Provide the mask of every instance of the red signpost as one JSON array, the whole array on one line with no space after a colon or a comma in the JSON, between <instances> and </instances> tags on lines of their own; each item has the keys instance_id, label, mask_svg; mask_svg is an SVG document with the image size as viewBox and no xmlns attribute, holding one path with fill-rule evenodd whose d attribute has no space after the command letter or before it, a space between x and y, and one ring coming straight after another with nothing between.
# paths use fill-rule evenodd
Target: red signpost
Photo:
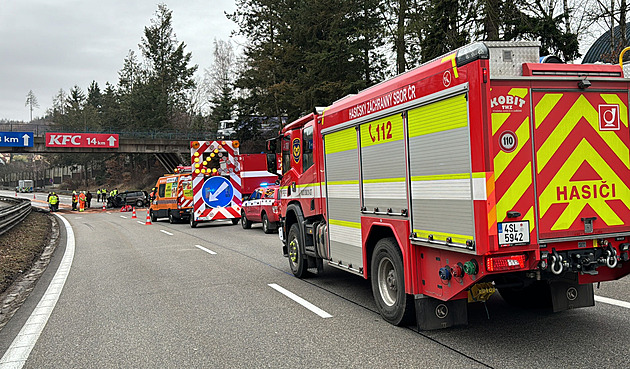
<instances>
[{"instance_id":1,"label":"red signpost","mask_svg":"<svg viewBox=\"0 0 630 369\"><path fill-rule=\"evenodd\" d=\"M102 148L119 148L119 134L102 134L80 133L46 133L46 147L79 147Z\"/></svg>"}]
</instances>

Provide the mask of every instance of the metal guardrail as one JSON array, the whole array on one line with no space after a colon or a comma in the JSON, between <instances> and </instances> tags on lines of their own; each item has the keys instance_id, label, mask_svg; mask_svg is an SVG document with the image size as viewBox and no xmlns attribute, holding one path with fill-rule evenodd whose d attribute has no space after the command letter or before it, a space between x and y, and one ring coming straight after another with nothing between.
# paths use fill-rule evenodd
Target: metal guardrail
<instances>
[{"instance_id":1,"label":"metal guardrail","mask_svg":"<svg viewBox=\"0 0 630 369\"><path fill-rule=\"evenodd\" d=\"M27 199L23 199L11 197L6 197L0 196L0 201L7 203L11 203L14 205L0 209L0 235L5 233L25 219L31 212L31 201Z\"/></svg>"}]
</instances>

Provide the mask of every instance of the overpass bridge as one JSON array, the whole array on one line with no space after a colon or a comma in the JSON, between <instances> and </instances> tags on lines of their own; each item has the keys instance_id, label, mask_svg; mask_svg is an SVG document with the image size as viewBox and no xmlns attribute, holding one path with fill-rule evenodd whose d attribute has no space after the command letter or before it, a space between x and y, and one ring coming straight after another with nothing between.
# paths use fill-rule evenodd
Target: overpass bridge
<instances>
[{"instance_id":1,"label":"overpass bridge","mask_svg":"<svg viewBox=\"0 0 630 369\"><path fill-rule=\"evenodd\" d=\"M0 132L33 132L33 147L18 147L0 146L0 153L6 153L25 154L29 153L38 154L45 154L50 153L61 154L65 153L69 154L88 153L109 155L118 153L137 154L154 154L165 169L169 171L181 164L186 165L190 163L190 140L202 140L215 139L216 134L205 132L150 132L101 130L97 131L83 130L72 130L46 124L6 124L0 124ZM94 147L46 147L45 136L47 132L83 134L87 133L110 134L118 134L118 148ZM54 178L57 184L57 177L64 178L66 174L57 175L53 174L42 174L41 177ZM16 178L0 178L0 183L15 182ZM26 176L22 175L19 179L33 179Z\"/></svg>"},{"instance_id":2,"label":"overpass bridge","mask_svg":"<svg viewBox=\"0 0 630 369\"><path fill-rule=\"evenodd\" d=\"M153 131L117 131L108 129L96 130L80 130L72 128L66 128L51 124L29 123L2 123L0 127L0 132L33 132L34 140L32 147L10 147L0 146L0 153L33 153L37 154L54 153L98 153L107 154L118 153L141 154L155 154L166 170L170 170L180 164L189 164L190 141L216 139L216 134L208 132ZM88 134L118 134L118 148L109 148L101 147L97 148L83 147L46 147L45 136L46 132Z\"/></svg>"}]
</instances>

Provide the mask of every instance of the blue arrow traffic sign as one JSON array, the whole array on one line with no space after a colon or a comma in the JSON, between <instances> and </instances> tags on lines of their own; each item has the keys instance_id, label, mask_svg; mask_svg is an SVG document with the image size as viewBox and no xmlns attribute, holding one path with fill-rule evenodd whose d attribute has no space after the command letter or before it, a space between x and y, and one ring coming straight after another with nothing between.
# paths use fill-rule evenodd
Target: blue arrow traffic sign
<instances>
[{"instance_id":1,"label":"blue arrow traffic sign","mask_svg":"<svg viewBox=\"0 0 630 369\"><path fill-rule=\"evenodd\" d=\"M233 186L229 180L221 176L215 176L207 179L202 187L202 198L207 205L212 208L227 206L232 200L234 192Z\"/></svg>"},{"instance_id":2,"label":"blue arrow traffic sign","mask_svg":"<svg viewBox=\"0 0 630 369\"><path fill-rule=\"evenodd\" d=\"M0 132L0 146L5 147L33 147L34 136L33 132Z\"/></svg>"}]
</instances>

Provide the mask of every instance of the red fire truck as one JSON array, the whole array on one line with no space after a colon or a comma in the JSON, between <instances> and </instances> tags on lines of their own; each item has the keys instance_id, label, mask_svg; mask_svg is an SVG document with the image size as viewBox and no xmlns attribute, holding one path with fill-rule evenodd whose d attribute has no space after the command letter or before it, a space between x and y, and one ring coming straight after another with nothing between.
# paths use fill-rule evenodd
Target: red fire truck
<instances>
[{"instance_id":1,"label":"red fire truck","mask_svg":"<svg viewBox=\"0 0 630 369\"><path fill-rule=\"evenodd\" d=\"M487 299L496 288L508 303L546 305L557 311L594 305L593 283L618 279L630 273L630 169L628 115L629 82L618 65L575 65L540 62L538 42L484 42L471 44L340 101L284 126L280 135L283 168L280 233L293 275L303 278L311 267L321 273L324 263L370 279L377 307L385 321L398 325L416 320L419 329L436 329L467 323L467 302ZM269 170L275 172L274 160L269 160ZM268 149L273 150L275 141L270 141Z\"/></svg>"}]
</instances>

